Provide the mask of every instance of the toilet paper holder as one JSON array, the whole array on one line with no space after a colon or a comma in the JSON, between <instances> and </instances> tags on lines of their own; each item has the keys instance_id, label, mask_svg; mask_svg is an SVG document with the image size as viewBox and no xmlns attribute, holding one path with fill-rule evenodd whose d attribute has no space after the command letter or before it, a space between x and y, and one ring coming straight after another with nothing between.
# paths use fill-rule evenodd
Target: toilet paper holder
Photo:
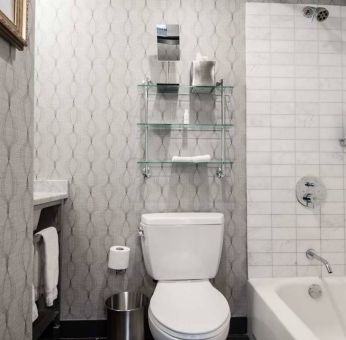
<instances>
[{"instance_id":1,"label":"toilet paper holder","mask_svg":"<svg viewBox=\"0 0 346 340\"><path fill-rule=\"evenodd\" d=\"M109 252L108 263L108 268L114 270L117 274L121 274L125 273L128 267L129 263L130 248L125 246L117 245L111 247Z\"/></svg>"}]
</instances>

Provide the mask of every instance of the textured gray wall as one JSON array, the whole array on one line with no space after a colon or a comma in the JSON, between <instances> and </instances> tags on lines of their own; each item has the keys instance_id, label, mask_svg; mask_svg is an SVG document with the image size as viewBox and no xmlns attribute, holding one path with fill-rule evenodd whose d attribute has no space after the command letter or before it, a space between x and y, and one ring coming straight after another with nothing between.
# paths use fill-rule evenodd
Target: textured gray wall
<instances>
[{"instance_id":1,"label":"textured gray wall","mask_svg":"<svg viewBox=\"0 0 346 340\"><path fill-rule=\"evenodd\" d=\"M245 315L246 252L245 158L244 19L244 1L219 0L215 1L113 0L109 1L59 0L55 1L39 0L37 7L37 25L35 103L35 176L39 178L69 178L71 182L71 197L66 204L62 248L63 263L62 274L62 319L104 319L104 299L118 290L142 288L150 294L155 284L145 273L137 230L141 213L172 211L223 211L226 218L225 239L221 265L215 283L228 298L234 315ZM195 167L153 169L153 176L145 181L136 162L142 157L142 138L136 124L140 119L142 104L136 85L148 76L156 81L165 79L165 71L155 59L156 51L155 25L162 22L181 24L181 44L182 58L175 69L181 83L188 83L190 64L199 50L217 61L217 78L224 78L226 83L235 85L233 108L236 127L232 144L228 138L229 152L235 160L232 171L221 181L215 176L215 170ZM112 244L126 244L132 248L130 267L125 275L116 275L107 269L107 251ZM172 140L155 134L151 144L155 153L163 155L169 152L186 151L178 136ZM197 153L216 148L219 144L214 137L207 144L195 136L187 141L189 149ZM208 113L208 104L196 98L197 113L201 115ZM157 100L155 107L160 114L172 108L163 100ZM186 103L178 100L178 115Z\"/></svg>"},{"instance_id":2,"label":"textured gray wall","mask_svg":"<svg viewBox=\"0 0 346 340\"><path fill-rule=\"evenodd\" d=\"M33 78L34 62L33 55L34 31L30 29L29 40L29 47L22 52L16 50L0 37L0 176L0 340L18 340L31 339L31 301L32 265L31 261L32 247L32 213L33 209L32 200L33 106ZM34 7L30 6L29 16L31 28Z\"/></svg>"}]
</instances>

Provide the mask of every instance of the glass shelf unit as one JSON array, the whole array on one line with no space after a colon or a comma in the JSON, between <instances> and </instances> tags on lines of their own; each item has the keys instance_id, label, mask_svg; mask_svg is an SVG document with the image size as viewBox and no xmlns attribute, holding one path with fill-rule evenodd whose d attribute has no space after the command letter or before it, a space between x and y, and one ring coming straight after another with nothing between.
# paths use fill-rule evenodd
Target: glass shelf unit
<instances>
[{"instance_id":1,"label":"glass shelf unit","mask_svg":"<svg viewBox=\"0 0 346 340\"><path fill-rule=\"evenodd\" d=\"M232 161L226 159L226 131L233 126L231 123L226 123L225 110L226 112L226 97L232 94L233 86L224 85L222 79L213 86L197 86L174 84L155 84L150 81L138 85L138 88L142 90L145 102L144 111L144 121L139 123L139 127L144 128L144 136L145 140L143 160L138 161L138 164L143 165L142 172L145 178L150 177L150 165L186 165L213 164L217 166L216 174L218 178L223 178L225 175L224 167L228 164L232 164ZM150 130L154 129L167 129L182 130L187 129L189 130L220 131L221 147L221 159L198 163L191 161L174 162L170 160L148 160L149 143L148 140ZM202 94L208 96L218 96L220 101L220 108L221 118L219 123L202 124L196 123L189 124L169 123L153 123L149 122L149 96L157 94L171 94L175 96L181 95Z\"/></svg>"},{"instance_id":2,"label":"glass shelf unit","mask_svg":"<svg viewBox=\"0 0 346 340\"><path fill-rule=\"evenodd\" d=\"M225 85L221 82L217 84L212 86L194 86L190 85L170 84L166 84L160 83L162 84L147 83L139 84L138 87L147 91L148 95L165 94L187 95L194 94L206 94L219 96L232 93L233 86Z\"/></svg>"},{"instance_id":3,"label":"glass shelf unit","mask_svg":"<svg viewBox=\"0 0 346 340\"><path fill-rule=\"evenodd\" d=\"M214 160L197 162L189 161L182 161L162 160L141 160L137 162L138 164L157 165L206 165L221 165L232 164L232 161L227 160L221 161L223 160Z\"/></svg>"},{"instance_id":4,"label":"glass shelf unit","mask_svg":"<svg viewBox=\"0 0 346 340\"><path fill-rule=\"evenodd\" d=\"M234 124L204 124L194 123L190 124L170 123L138 123L137 125L143 128L155 129L168 130L193 130L198 131L202 130L209 131L219 131L223 129L227 129L231 128Z\"/></svg>"}]
</instances>

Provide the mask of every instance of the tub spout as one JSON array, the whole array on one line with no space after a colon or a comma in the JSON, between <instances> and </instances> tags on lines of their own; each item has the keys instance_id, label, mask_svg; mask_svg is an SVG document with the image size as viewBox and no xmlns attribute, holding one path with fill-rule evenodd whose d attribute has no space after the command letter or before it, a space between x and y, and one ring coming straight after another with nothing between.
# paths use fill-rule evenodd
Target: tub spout
<instances>
[{"instance_id":1,"label":"tub spout","mask_svg":"<svg viewBox=\"0 0 346 340\"><path fill-rule=\"evenodd\" d=\"M318 255L314 249L308 249L306 252L306 254L307 258L311 260L314 259L320 262L325 266L327 271L329 274L333 273L332 267L331 266L328 261L324 258Z\"/></svg>"}]
</instances>

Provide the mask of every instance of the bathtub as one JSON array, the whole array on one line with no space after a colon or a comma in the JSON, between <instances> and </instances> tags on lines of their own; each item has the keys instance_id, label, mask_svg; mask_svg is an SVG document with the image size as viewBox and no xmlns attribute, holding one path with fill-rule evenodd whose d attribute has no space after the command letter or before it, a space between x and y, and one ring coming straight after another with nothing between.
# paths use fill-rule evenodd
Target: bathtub
<instances>
[{"instance_id":1,"label":"bathtub","mask_svg":"<svg viewBox=\"0 0 346 340\"><path fill-rule=\"evenodd\" d=\"M248 285L248 293L249 305L248 303L249 331L250 339L265 340L346 340L346 277L331 277L323 279L312 277L305 277L303 278L284 278L250 279ZM309 288L312 284L316 284L320 286L323 294L318 298L312 298L309 294Z\"/></svg>"}]
</instances>

